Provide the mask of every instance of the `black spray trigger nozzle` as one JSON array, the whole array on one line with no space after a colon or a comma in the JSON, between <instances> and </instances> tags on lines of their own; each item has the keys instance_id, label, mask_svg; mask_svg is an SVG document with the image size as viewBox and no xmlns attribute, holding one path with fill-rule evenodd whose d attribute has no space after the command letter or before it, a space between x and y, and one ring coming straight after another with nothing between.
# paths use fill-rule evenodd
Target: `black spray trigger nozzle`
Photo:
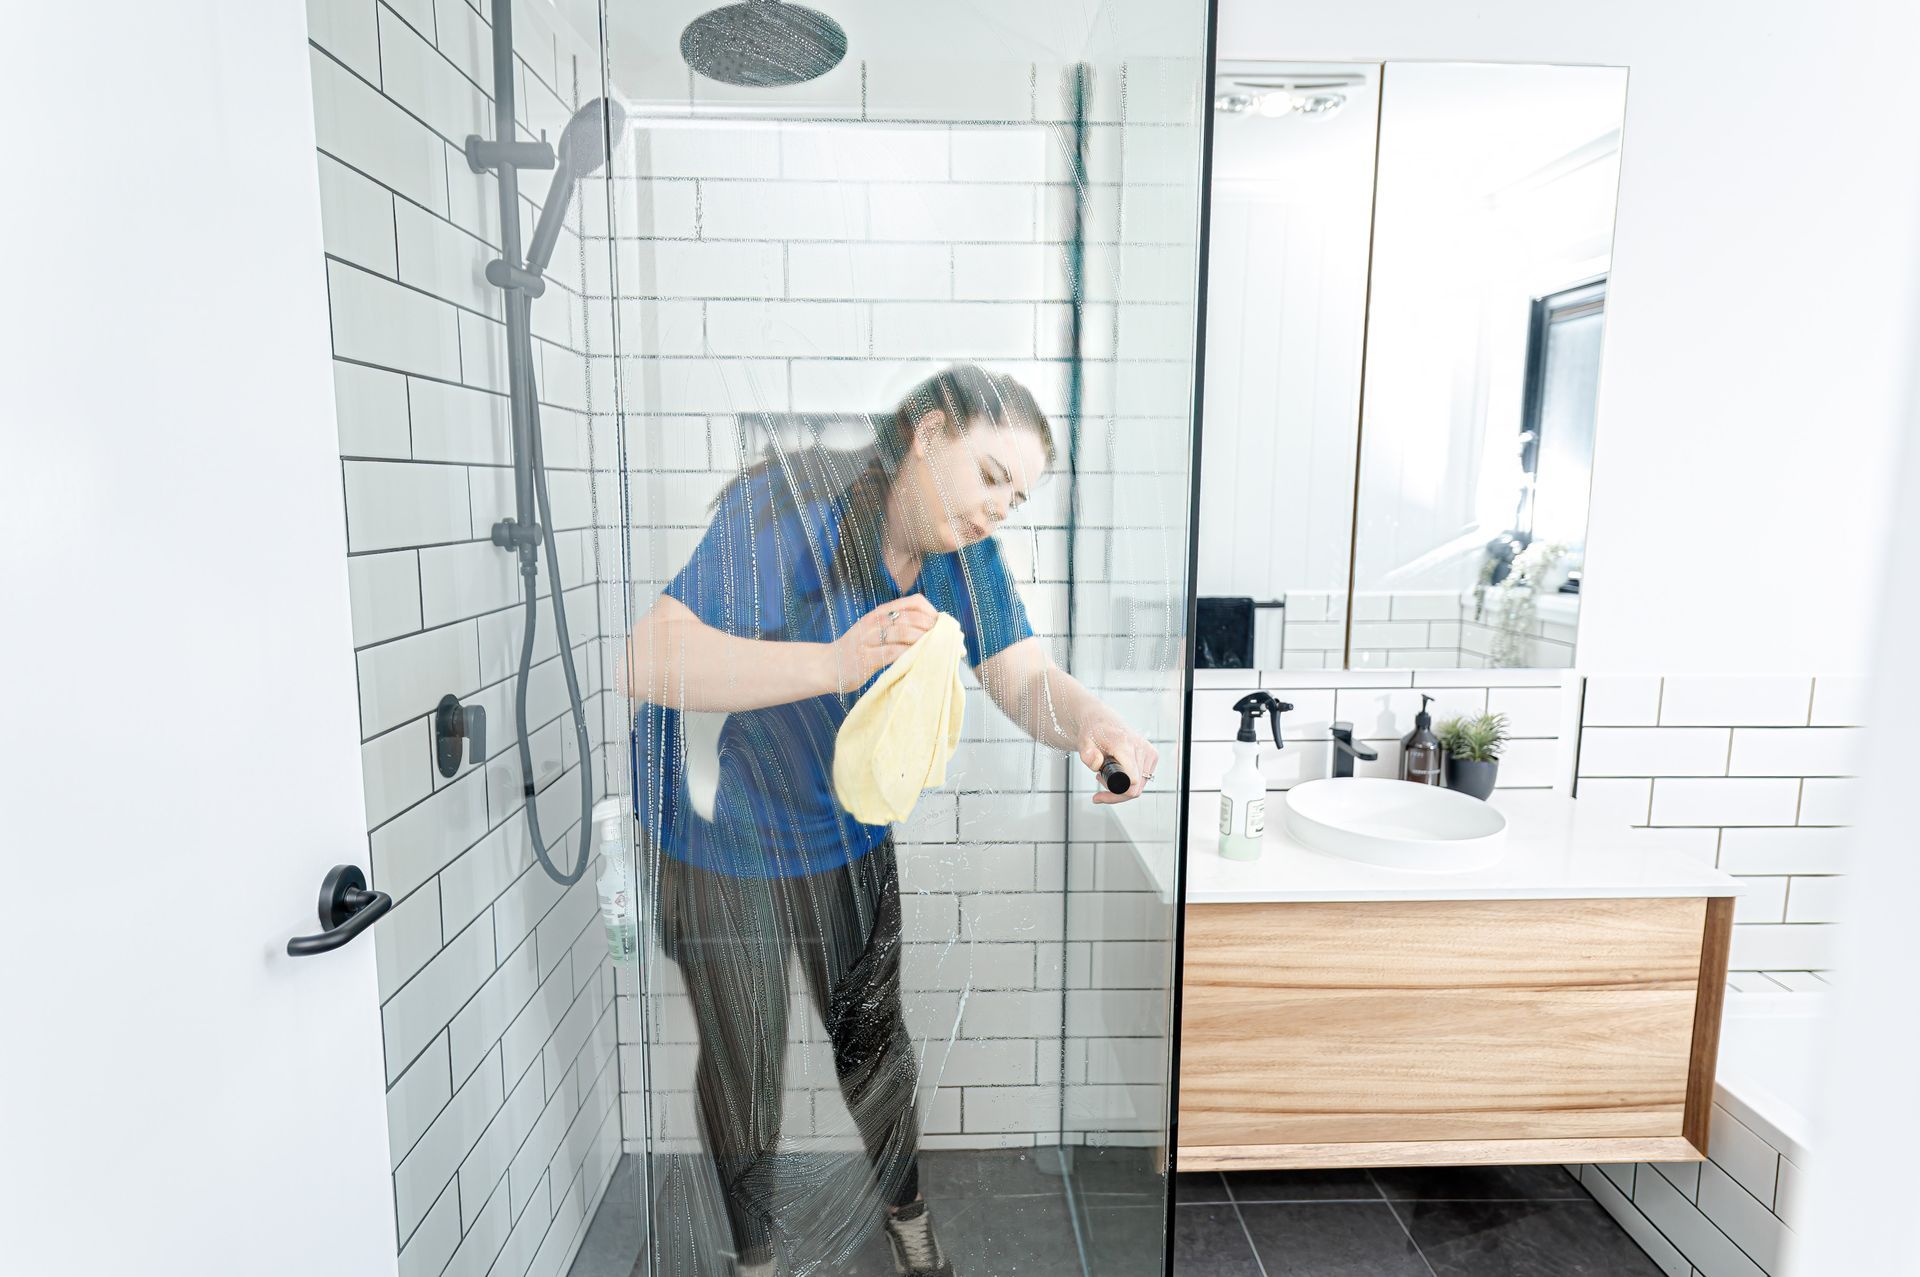
<instances>
[{"instance_id":1,"label":"black spray trigger nozzle","mask_svg":"<svg viewBox=\"0 0 1920 1277\"><path fill-rule=\"evenodd\" d=\"M1242 697L1232 707L1242 717L1236 739L1245 742L1255 742L1258 738L1255 721L1258 715L1265 712L1270 718L1275 748L1284 748L1280 716L1295 707L1290 703L1280 701L1262 689Z\"/></svg>"}]
</instances>

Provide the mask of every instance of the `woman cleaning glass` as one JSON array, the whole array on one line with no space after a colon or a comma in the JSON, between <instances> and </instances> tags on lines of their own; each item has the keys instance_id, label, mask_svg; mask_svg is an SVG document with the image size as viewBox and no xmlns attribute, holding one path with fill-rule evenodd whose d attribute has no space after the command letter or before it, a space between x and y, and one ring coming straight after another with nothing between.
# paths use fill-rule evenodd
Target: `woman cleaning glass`
<instances>
[{"instance_id":1,"label":"woman cleaning glass","mask_svg":"<svg viewBox=\"0 0 1920 1277\"><path fill-rule=\"evenodd\" d=\"M890 417L876 420L874 444L854 452L774 447L723 491L701 542L630 636L629 693L644 702L635 723L636 797L640 822L659 852L658 939L684 980L697 1028L696 1094L700 1133L717 1175L738 1274L769 1277L780 1254L801 1274L842 1257L882 1213L895 1271L913 1277L952 1277L919 1185L917 1095L920 1067L901 1007L902 928L898 873L890 825L861 824L836 797L832 780L837 734L864 690L948 615L958 623L967 660L992 703L1038 743L1075 754L1091 772L1111 761L1132 783L1120 794L1098 786L1096 804L1136 798L1156 767L1157 750L1061 668L1032 630L993 533L1024 502L1056 455L1050 427L1031 393L1012 378L962 364L916 385ZM856 1173L809 1173L779 1155L788 1035L788 955L794 954L831 1045L835 1075L866 1156ZM689 786L687 712L721 712L717 783Z\"/></svg>"}]
</instances>

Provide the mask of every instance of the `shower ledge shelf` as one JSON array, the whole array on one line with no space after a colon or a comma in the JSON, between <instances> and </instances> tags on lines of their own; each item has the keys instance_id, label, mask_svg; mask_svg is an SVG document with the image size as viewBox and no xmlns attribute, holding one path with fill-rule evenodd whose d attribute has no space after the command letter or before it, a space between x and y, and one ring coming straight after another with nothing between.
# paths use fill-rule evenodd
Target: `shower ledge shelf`
<instances>
[{"instance_id":1,"label":"shower ledge shelf","mask_svg":"<svg viewBox=\"0 0 1920 1277\"><path fill-rule=\"evenodd\" d=\"M1259 861L1235 862L1219 857L1211 801L1197 800L1189 822L1182 980L1178 1163L1181 1170L1700 1160L1706 1153L1736 878L1645 846L1627 826L1549 792L1498 793L1494 802L1509 819L1507 854L1490 867L1457 873L1410 872L1324 856L1293 841L1275 812Z\"/></svg>"}]
</instances>

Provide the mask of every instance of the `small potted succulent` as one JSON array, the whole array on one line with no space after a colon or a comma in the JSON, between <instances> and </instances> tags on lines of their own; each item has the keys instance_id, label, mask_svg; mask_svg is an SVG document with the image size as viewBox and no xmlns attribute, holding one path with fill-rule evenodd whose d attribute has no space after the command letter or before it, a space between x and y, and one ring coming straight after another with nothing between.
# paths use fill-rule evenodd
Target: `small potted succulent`
<instances>
[{"instance_id":1,"label":"small potted succulent","mask_svg":"<svg viewBox=\"0 0 1920 1277\"><path fill-rule=\"evenodd\" d=\"M1438 735L1447 760L1445 784L1449 788L1483 800L1487 799L1495 787L1500 755L1508 738L1508 720L1505 714L1487 713L1450 719L1439 726Z\"/></svg>"}]
</instances>

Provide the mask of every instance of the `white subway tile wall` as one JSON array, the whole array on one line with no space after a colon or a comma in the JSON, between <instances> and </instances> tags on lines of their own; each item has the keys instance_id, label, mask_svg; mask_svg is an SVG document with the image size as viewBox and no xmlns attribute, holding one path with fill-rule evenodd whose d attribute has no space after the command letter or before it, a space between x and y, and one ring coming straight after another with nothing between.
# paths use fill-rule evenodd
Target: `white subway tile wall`
<instances>
[{"instance_id":1,"label":"white subway tile wall","mask_svg":"<svg viewBox=\"0 0 1920 1277\"><path fill-rule=\"evenodd\" d=\"M374 929L389 1087L388 1112L402 1274L563 1274L619 1153L614 980L593 914L592 876L565 890L532 863L514 735L511 681L518 659L521 586L511 558L488 542L491 523L512 508L501 301L482 273L498 244L495 179L470 173L460 150L468 131L491 133L491 34L483 13L465 0L310 0L309 15L346 519L373 885L396 896L394 911ZM549 613L543 611L529 704L542 825L563 864L575 853L578 767L591 766L600 785L623 774L624 736L605 684L600 592L619 575L591 528L589 403L585 361L589 333L610 333L605 297L588 300L582 263L579 210L571 214L535 324L565 604L588 705L595 759L576 757ZM599 49L533 0L521 0L516 33L521 128L551 131L598 89ZM432 710L447 692L488 710L490 760L443 779L433 765ZM544 198L545 182L527 181L523 197Z\"/></svg>"},{"instance_id":2,"label":"white subway tile wall","mask_svg":"<svg viewBox=\"0 0 1920 1277\"><path fill-rule=\"evenodd\" d=\"M1063 474L1066 447L1069 200L1052 67L1013 63L933 79L866 66L864 102L839 96L825 76L802 118L672 119L673 102L631 129L632 154L614 165L611 236L620 322L631 333L621 361L634 610L642 610L685 560L710 518L712 498L765 447L765 413L885 414L917 380L953 361L975 360L1027 383L1054 421L1063 464L998 536L1037 631L1057 636L1068 628L1068 498L1078 496L1077 570L1091 582L1074 601L1080 677L1148 630L1161 640L1181 596L1186 487L1160 453L1173 444L1184 468L1194 208L1150 245L1138 242L1169 187L1192 193L1193 173L1171 168L1158 183L1145 135L1165 126L1107 130L1098 143L1129 168L1089 187L1088 353L1105 352L1086 368L1077 494ZM1068 805L1085 803L1092 785L1078 765L1033 744L972 688L964 742L944 792L928 794L897 833L906 899L906 997L914 1033L929 1040L921 1115L927 1148L1052 1144L1079 1132L1149 1139L1163 1129L1172 916L1143 881L1100 881L1098 838L1078 839L1070 871ZM691 1148L692 1028L672 964L660 963L648 992L655 1149ZM786 1112L785 1137L830 1143L852 1135L814 1012L801 998L789 1023L798 1056ZM1158 348L1136 353L1124 388L1113 335L1148 313L1173 320L1147 332ZM638 989L620 972L622 1051L637 1063L643 1049ZM639 1117L641 1070L624 1070L626 1111ZM1156 248L1185 255L1140 263L1125 254ZM1170 746L1162 718L1142 716L1140 726ZM639 1149L646 1123L629 1121L626 1146ZM1129 469L1148 479L1133 495L1120 491ZM704 82L679 93L728 100ZM1185 260L1178 289L1157 281Z\"/></svg>"},{"instance_id":3,"label":"white subway tile wall","mask_svg":"<svg viewBox=\"0 0 1920 1277\"><path fill-rule=\"evenodd\" d=\"M1391 592L1362 592L1352 596L1351 668L1356 669L1472 669L1493 667L1498 630L1486 622L1471 592L1427 590ZM1256 614L1255 666L1291 670L1341 669L1348 658L1347 595L1322 591L1288 591L1282 609L1264 609ZM1555 599L1543 604L1543 614L1531 622L1522 647L1525 668L1566 669L1574 665L1575 610L1577 603Z\"/></svg>"},{"instance_id":4,"label":"white subway tile wall","mask_svg":"<svg viewBox=\"0 0 1920 1277\"><path fill-rule=\"evenodd\" d=\"M1851 777L1861 740L1865 698L1860 678L1848 676L1595 675L1586 678L1576 792L1582 803L1605 803L1643 839L1743 878L1749 891L1737 907L1731 966L1735 972L1769 972L1776 982L1827 969L1845 862Z\"/></svg>"},{"instance_id":5,"label":"white subway tile wall","mask_svg":"<svg viewBox=\"0 0 1920 1277\"><path fill-rule=\"evenodd\" d=\"M1651 1164L1587 1165L1576 1168L1582 1184L1670 1277L1790 1277L1783 1260L1799 1215L1795 1184L1801 1169L1761 1133L1748 1127L1717 1103L1712 1114L1709 1161L1697 1164Z\"/></svg>"},{"instance_id":6,"label":"white subway tile wall","mask_svg":"<svg viewBox=\"0 0 1920 1277\"><path fill-rule=\"evenodd\" d=\"M1193 716L1193 755L1189 791L1212 796L1232 760L1232 742L1239 721L1230 706L1248 691L1263 687L1295 707L1283 717L1284 749L1262 751L1259 762L1273 789L1331 775L1331 723L1339 719L1355 724L1355 738L1375 748L1379 758L1355 763L1356 776L1397 776L1401 738L1413 729L1423 696L1432 697L1430 708L1436 725L1453 716L1491 712L1508 714L1512 734L1497 777L1498 789L1566 789L1579 683L1569 672L1554 670L1214 670L1196 671Z\"/></svg>"}]
</instances>

